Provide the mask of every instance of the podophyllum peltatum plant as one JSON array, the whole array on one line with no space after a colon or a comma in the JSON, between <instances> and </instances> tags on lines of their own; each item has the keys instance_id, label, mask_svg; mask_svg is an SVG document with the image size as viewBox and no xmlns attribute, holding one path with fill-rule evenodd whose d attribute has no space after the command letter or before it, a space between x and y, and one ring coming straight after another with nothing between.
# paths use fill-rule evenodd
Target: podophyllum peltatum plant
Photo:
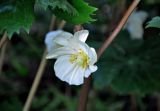
<instances>
[{"instance_id":1,"label":"podophyllum peltatum plant","mask_svg":"<svg viewBox=\"0 0 160 111\"><path fill-rule=\"evenodd\" d=\"M47 54L45 54L44 58L51 59L57 59L54 64L54 70L57 77L61 80L66 82L71 85L78 85L85 84L82 88L80 95L79 107L78 110L81 111L85 110L86 100L91 78L93 72L95 72L93 78L94 82L94 86L98 89L109 86L119 93L130 93L143 94L150 93L155 91L159 91L160 87L160 64L159 66L160 60L160 38L155 38L147 40L139 39L141 40L133 40L126 35L122 35L116 39L110 47L109 45L120 31L125 24L128 18L138 4L140 0L133 0L133 1L120 22L111 35L106 39L104 43L96 53L94 46L97 50L97 47L100 43L96 41L89 43L89 46L86 42L88 36L89 38L89 31L85 29L84 30L76 29L77 32L73 34L62 30L52 31L47 34L45 41L47 49ZM70 24L78 25L82 25L86 23L90 24L96 20L91 17L97 9L97 8L91 6L86 2L82 0L7 0L9 1L2 0L0 3L0 33L6 35L10 40L14 32L18 33L21 28L25 29L28 32L31 26L34 21L34 8L37 7L41 8L45 10L49 10L58 18L65 21ZM148 23L146 27L160 27L160 20L158 16ZM35 92L36 88L33 87L33 91L31 88L31 97L29 93L28 101L25 106L24 111L28 111L30 105ZM33 86L37 87L36 81ZM105 52L105 50L109 46L109 47ZM101 57L102 53L104 55Z\"/></svg>"}]
</instances>

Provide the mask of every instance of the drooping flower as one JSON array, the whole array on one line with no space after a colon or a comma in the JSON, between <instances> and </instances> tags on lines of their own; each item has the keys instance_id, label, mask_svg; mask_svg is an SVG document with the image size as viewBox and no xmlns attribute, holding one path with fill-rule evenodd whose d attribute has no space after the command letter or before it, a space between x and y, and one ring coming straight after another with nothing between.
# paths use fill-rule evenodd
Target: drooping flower
<instances>
[{"instance_id":1,"label":"drooping flower","mask_svg":"<svg viewBox=\"0 0 160 111\"><path fill-rule=\"evenodd\" d=\"M130 16L128 20L125 28L129 31L130 34L132 39L142 39L144 31L143 26L144 21L145 21L148 16L147 12L143 11L136 11L134 12L133 12L131 16Z\"/></svg>"},{"instance_id":2,"label":"drooping flower","mask_svg":"<svg viewBox=\"0 0 160 111\"><path fill-rule=\"evenodd\" d=\"M54 66L55 73L58 78L70 84L71 85L79 85L83 83L85 78L89 77L89 75L97 70L97 66L94 65L97 60L97 55L95 49L88 46L85 42L88 36L89 32L86 30L82 30L77 32L73 35L69 33L69 34L65 34L63 33L68 33L63 31L54 38L52 43L55 43L60 46L58 47L52 47L52 48L49 52L46 58L49 59L55 58L57 59Z\"/></svg>"}]
</instances>

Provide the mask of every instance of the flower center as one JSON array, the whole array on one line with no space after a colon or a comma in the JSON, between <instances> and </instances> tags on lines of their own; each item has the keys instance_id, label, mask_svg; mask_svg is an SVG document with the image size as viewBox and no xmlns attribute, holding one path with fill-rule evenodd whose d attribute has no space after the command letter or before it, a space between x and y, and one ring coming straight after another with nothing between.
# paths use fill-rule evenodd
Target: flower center
<instances>
[{"instance_id":1,"label":"flower center","mask_svg":"<svg viewBox=\"0 0 160 111\"><path fill-rule=\"evenodd\" d=\"M69 61L72 63L76 62L77 64L83 68L86 68L88 66L89 62L89 58L87 54L81 49L79 49L78 53L74 54L71 55Z\"/></svg>"}]
</instances>

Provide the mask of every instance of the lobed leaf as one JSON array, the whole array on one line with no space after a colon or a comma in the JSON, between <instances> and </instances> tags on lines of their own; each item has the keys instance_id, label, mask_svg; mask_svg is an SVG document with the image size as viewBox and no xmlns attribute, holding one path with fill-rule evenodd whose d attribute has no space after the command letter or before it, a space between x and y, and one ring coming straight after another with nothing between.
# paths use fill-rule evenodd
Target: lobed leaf
<instances>
[{"instance_id":1,"label":"lobed leaf","mask_svg":"<svg viewBox=\"0 0 160 111\"><path fill-rule=\"evenodd\" d=\"M19 29L22 28L23 28L27 31L29 31L30 26L31 26L34 19L34 6L35 0L11 0L3 2L0 6L0 32L1 32L5 30L6 30L9 38L11 38L12 34L15 32L19 33Z\"/></svg>"},{"instance_id":2,"label":"lobed leaf","mask_svg":"<svg viewBox=\"0 0 160 111\"><path fill-rule=\"evenodd\" d=\"M46 10L47 8L51 8L53 10L57 9L57 8L62 10L62 11L66 12L71 15L76 15L78 13L76 9L66 0L37 0L37 4Z\"/></svg>"},{"instance_id":3,"label":"lobed leaf","mask_svg":"<svg viewBox=\"0 0 160 111\"><path fill-rule=\"evenodd\" d=\"M63 19L70 23L77 24L89 23L95 21L95 19L93 19L90 17L93 13L94 12L98 9L97 8L90 6L85 2L82 0L68 0L77 11L79 13L76 15L72 15L68 13L64 13L64 11L59 9L53 10L54 14L61 19Z\"/></svg>"}]
</instances>

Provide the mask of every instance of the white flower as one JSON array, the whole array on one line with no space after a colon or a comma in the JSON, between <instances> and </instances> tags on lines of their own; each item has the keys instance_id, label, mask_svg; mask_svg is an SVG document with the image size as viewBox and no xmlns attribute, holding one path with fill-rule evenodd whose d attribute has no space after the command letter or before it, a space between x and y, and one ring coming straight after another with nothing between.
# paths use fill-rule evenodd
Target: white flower
<instances>
[{"instance_id":1,"label":"white flower","mask_svg":"<svg viewBox=\"0 0 160 111\"><path fill-rule=\"evenodd\" d=\"M50 50L46 58L48 59L55 58L57 59L54 66L55 73L57 77L63 81L65 81L71 85L79 85L83 83L85 78L89 77L89 75L97 70L97 66L94 65L97 60L97 55L95 49L88 46L85 42L89 33L87 30L82 30L77 32L73 35L69 33L70 34L61 34L64 33L68 33L63 31L58 35L54 38L53 43L55 43L59 45L61 47L55 47Z\"/></svg>"},{"instance_id":2,"label":"white flower","mask_svg":"<svg viewBox=\"0 0 160 111\"><path fill-rule=\"evenodd\" d=\"M61 47L62 46L58 43L56 43L58 40L55 42L55 39L61 39L66 40L73 36L73 35L67 32L65 32L61 30L56 30L58 31L52 31L46 34L45 41L45 43L47 47L48 52L51 52L52 50L53 49Z\"/></svg>"},{"instance_id":3,"label":"white flower","mask_svg":"<svg viewBox=\"0 0 160 111\"><path fill-rule=\"evenodd\" d=\"M143 11L136 11L134 12L133 12L131 16L130 16L128 20L125 28L129 31L130 34L132 39L142 39L144 31L143 28L143 24L146 19L148 16L147 12Z\"/></svg>"}]
</instances>

